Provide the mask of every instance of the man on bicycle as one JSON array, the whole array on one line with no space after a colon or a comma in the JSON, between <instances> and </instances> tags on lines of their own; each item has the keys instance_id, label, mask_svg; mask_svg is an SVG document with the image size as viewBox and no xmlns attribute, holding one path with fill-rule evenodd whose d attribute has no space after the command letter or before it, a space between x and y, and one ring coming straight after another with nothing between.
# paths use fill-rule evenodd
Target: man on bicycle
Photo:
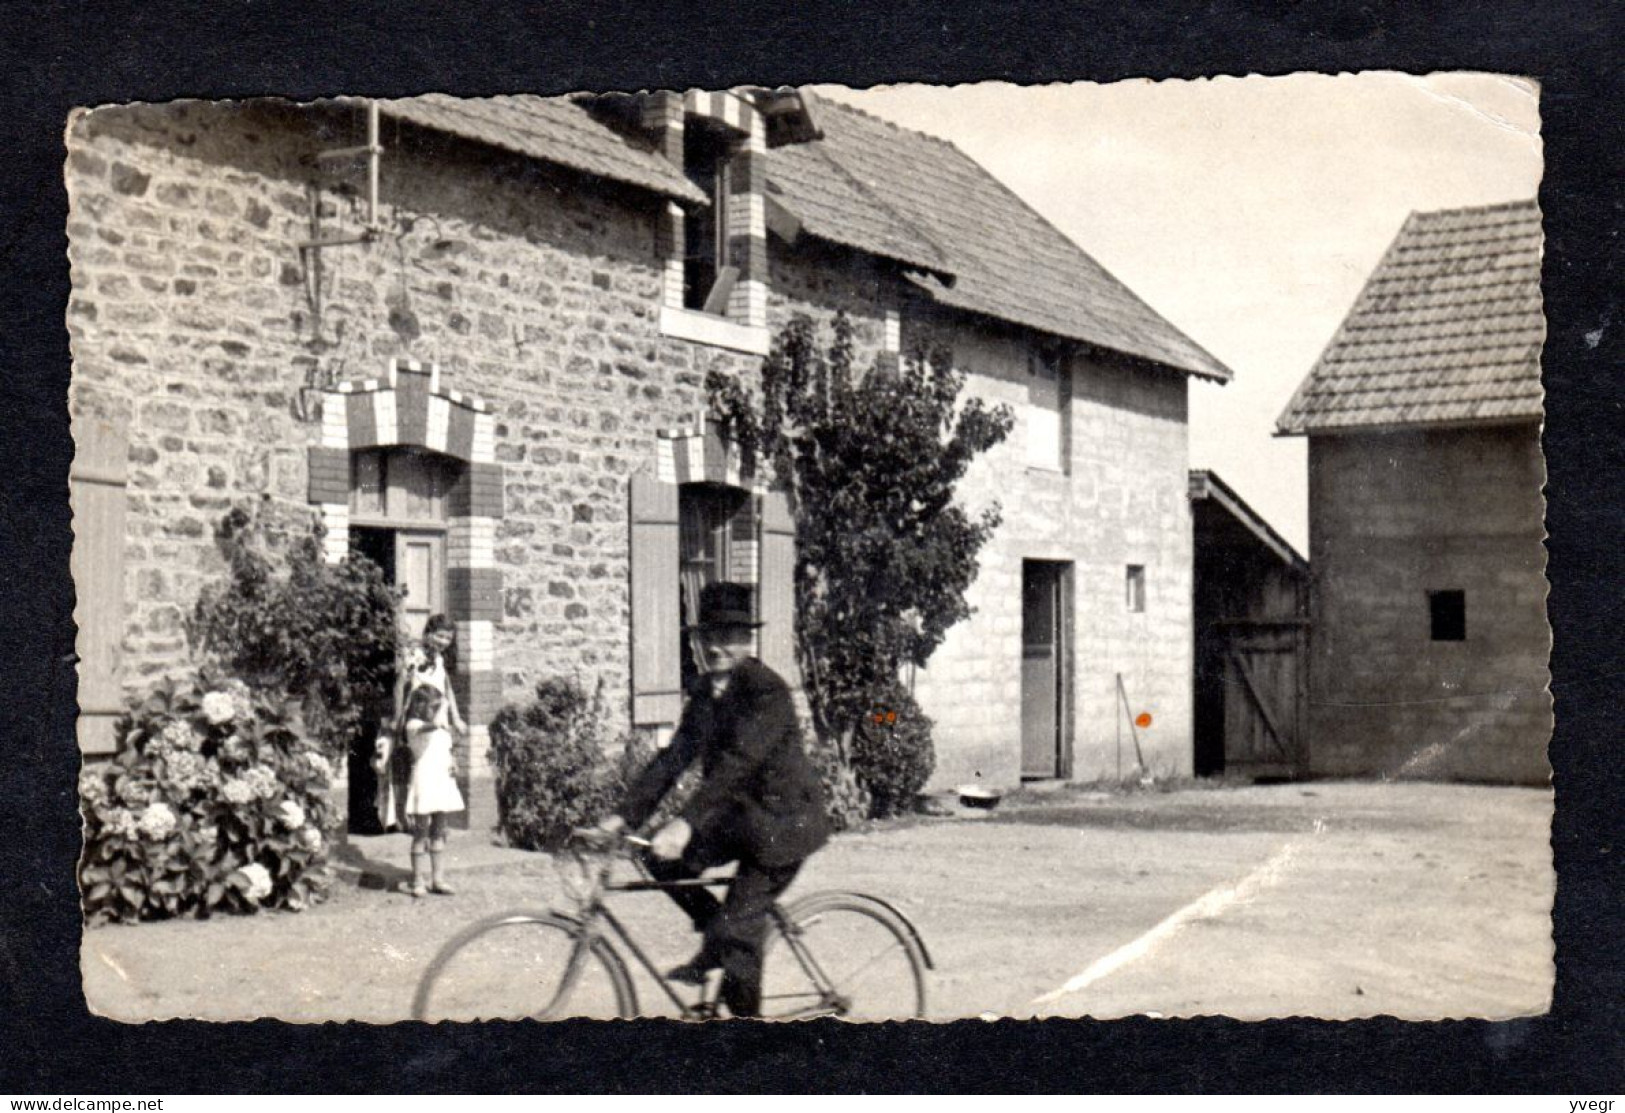
<instances>
[{"instance_id":1,"label":"man on bicycle","mask_svg":"<svg viewBox=\"0 0 1625 1113\"><path fill-rule=\"evenodd\" d=\"M698 621L683 631L695 635L705 670L690 687L682 719L672 740L635 779L619 812L597 825L602 837L644 824L685 770L698 758L704 777L680 815L655 833L647 859L651 875L662 881L692 878L713 867L737 861L735 876L722 902L702 887L667 890L702 934L702 946L692 959L668 972L673 981L702 986L710 970L722 969L722 999L733 1016L759 1016L766 916L809 856L827 841L828 829L821 781L803 749L795 710L786 681L751 654L754 628L749 585L713 582L700 593Z\"/></svg>"}]
</instances>

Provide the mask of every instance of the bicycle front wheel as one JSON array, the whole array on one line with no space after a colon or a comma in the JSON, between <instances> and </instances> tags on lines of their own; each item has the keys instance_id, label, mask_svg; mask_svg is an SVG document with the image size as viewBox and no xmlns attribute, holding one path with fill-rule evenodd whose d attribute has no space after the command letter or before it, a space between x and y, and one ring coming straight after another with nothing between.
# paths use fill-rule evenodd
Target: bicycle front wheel
<instances>
[{"instance_id":1,"label":"bicycle front wheel","mask_svg":"<svg viewBox=\"0 0 1625 1113\"><path fill-rule=\"evenodd\" d=\"M926 954L913 928L899 913L877 900L853 893L816 893L795 902L774 919L765 950L762 1005L764 1018L795 1019L830 1016L873 1021L924 1017L926 1006Z\"/></svg>"},{"instance_id":2,"label":"bicycle front wheel","mask_svg":"<svg viewBox=\"0 0 1625 1113\"><path fill-rule=\"evenodd\" d=\"M604 1018L631 1017L636 1013L635 991L622 959L612 946L572 917L545 911L516 911L498 914L470 925L441 948L419 981L413 1004L413 1018L430 1022L505 1019L581 1017Z\"/></svg>"}]
</instances>

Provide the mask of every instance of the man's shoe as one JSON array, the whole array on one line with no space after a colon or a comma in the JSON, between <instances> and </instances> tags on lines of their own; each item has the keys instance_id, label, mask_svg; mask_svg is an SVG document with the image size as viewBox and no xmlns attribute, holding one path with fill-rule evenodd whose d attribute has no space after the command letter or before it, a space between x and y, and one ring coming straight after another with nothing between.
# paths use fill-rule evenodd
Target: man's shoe
<instances>
[{"instance_id":1,"label":"man's shoe","mask_svg":"<svg viewBox=\"0 0 1625 1113\"><path fill-rule=\"evenodd\" d=\"M710 971L717 968L717 964L701 955L697 955L688 961L669 970L666 975L667 980L679 984L700 987L705 985Z\"/></svg>"}]
</instances>

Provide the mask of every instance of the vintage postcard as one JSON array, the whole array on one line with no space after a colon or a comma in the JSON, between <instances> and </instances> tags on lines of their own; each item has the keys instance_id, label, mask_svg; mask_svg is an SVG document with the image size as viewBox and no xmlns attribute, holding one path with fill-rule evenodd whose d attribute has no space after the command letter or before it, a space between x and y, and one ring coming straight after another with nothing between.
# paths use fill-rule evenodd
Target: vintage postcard
<instances>
[{"instance_id":1,"label":"vintage postcard","mask_svg":"<svg viewBox=\"0 0 1625 1113\"><path fill-rule=\"evenodd\" d=\"M454 1020L590 1017L923 1019L1146 1016L1504 1018L1546 1012L1554 983L1542 418L1538 88L1511 75L1369 73L1110 84L836 87L110 105L77 111L66 128L81 774L84 993L93 1012L117 1019Z\"/></svg>"}]
</instances>

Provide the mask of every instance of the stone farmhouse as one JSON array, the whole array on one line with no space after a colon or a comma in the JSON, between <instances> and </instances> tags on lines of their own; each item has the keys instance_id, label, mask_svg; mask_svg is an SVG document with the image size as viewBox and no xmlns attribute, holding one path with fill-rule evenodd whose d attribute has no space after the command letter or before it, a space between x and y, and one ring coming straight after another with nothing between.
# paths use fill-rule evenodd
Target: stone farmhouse
<instances>
[{"instance_id":1,"label":"stone farmhouse","mask_svg":"<svg viewBox=\"0 0 1625 1113\"><path fill-rule=\"evenodd\" d=\"M913 682L936 727L939 785L1110 774L1126 693L1155 723L1141 735L1149 766L1172 773L1191 771L1192 539L1187 494L1187 384L1192 376L1223 382L1231 374L955 147L802 91L746 91L622 96L142 105L83 112L69 127L72 390L83 749L106 752L111 718L126 695L187 662L182 619L202 585L223 570L212 527L228 508L259 499L324 521L329 556L365 552L406 588L412 622L443 610L458 623L460 700L474 731L460 760L473 778L486 773L484 722L550 674L604 680L617 726L660 734L678 717L682 612L704 581L724 577L758 584L763 659L791 677L792 520L782 494L748 473L705 418L708 371L756 377L775 331L795 313L851 317L865 359L891 359L925 332L949 340L974 393L1015 406L1016 431L968 477L967 502L1001 501L1005 518L971 594L976 611Z\"/></svg>"},{"instance_id":2,"label":"stone farmhouse","mask_svg":"<svg viewBox=\"0 0 1625 1113\"><path fill-rule=\"evenodd\" d=\"M1540 353L1545 331L1539 283L1543 232L1534 202L1411 214L1278 424L1281 434L1309 437L1311 565L1310 772L1319 775L1377 775L1546 783L1551 729L1542 486Z\"/></svg>"}]
</instances>

